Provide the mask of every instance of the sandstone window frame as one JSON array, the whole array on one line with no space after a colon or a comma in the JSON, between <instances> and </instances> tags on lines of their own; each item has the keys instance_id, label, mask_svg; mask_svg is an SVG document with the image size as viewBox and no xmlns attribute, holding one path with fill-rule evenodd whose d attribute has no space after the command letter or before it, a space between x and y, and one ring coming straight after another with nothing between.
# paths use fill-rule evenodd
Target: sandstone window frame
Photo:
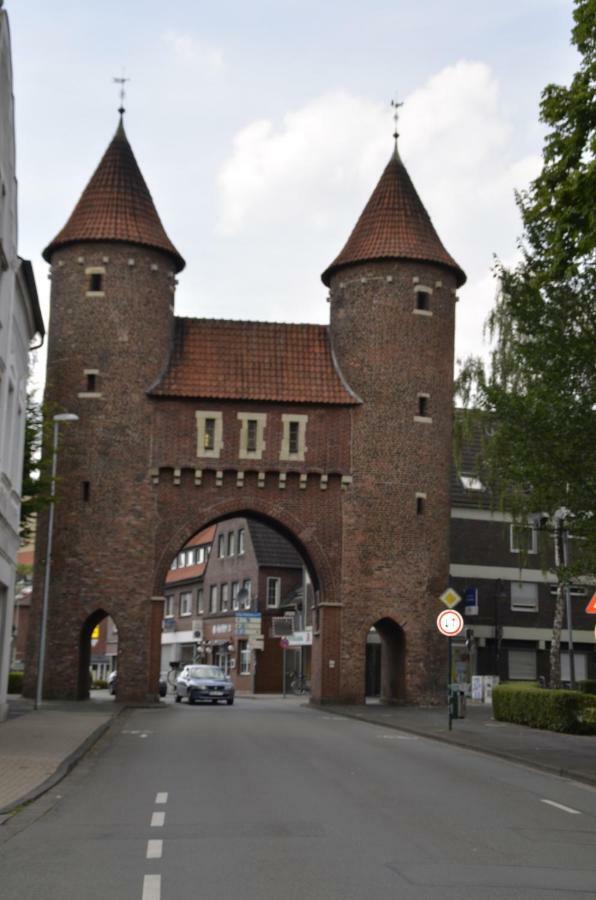
<instances>
[{"instance_id":1,"label":"sandstone window frame","mask_svg":"<svg viewBox=\"0 0 596 900\"><path fill-rule=\"evenodd\" d=\"M84 271L87 280L88 287L84 295L89 298L100 298L105 297L105 280L106 270L105 266L87 266Z\"/></svg>"},{"instance_id":2,"label":"sandstone window frame","mask_svg":"<svg viewBox=\"0 0 596 900\"><path fill-rule=\"evenodd\" d=\"M240 429L238 459L242 459L261 460L266 447L265 437L265 431L267 423L267 413L245 412L237 412L237 418L241 425Z\"/></svg>"},{"instance_id":3,"label":"sandstone window frame","mask_svg":"<svg viewBox=\"0 0 596 900\"><path fill-rule=\"evenodd\" d=\"M416 315L431 317L433 316L433 311L431 308L431 298L433 294L433 289L429 286L420 284L416 284L414 287L415 303L412 312Z\"/></svg>"},{"instance_id":4,"label":"sandstone window frame","mask_svg":"<svg viewBox=\"0 0 596 900\"><path fill-rule=\"evenodd\" d=\"M219 458L224 445L223 440L223 416L221 411L203 410L196 410L195 414L197 429L197 458ZM213 426L206 423L213 421Z\"/></svg>"},{"instance_id":5,"label":"sandstone window frame","mask_svg":"<svg viewBox=\"0 0 596 900\"><path fill-rule=\"evenodd\" d=\"M85 382L85 390L78 392L77 396L81 399L98 399L102 397L102 393L98 389L98 379L100 374L100 370L96 368L86 368L82 370Z\"/></svg>"},{"instance_id":6,"label":"sandstone window frame","mask_svg":"<svg viewBox=\"0 0 596 900\"><path fill-rule=\"evenodd\" d=\"M281 418L282 424L282 440L279 459L286 461L296 461L301 462L305 461L305 457L308 449L306 445L306 429L308 421L308 415L302 414L282 414ZM291 430L291 425L298 425L297 445L297 452L292 452L290 442Z\"/></svg>"}]
</instances>

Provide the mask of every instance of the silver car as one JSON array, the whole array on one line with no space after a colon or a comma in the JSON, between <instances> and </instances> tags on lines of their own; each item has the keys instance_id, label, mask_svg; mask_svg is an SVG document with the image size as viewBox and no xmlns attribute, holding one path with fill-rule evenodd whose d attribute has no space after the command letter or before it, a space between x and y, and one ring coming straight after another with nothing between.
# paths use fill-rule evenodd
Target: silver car
<instances>
[{"instance_id":1,"label":"silver car","mask_svg":"<svg viewBox=\"0 0 596 900\"><path fill-rule=\"evenodd\" d=\"M232 705L234 701L234 684L220 667L209 665L191 665L185 667L176 682L176 702L181 702L182 698L186 697L190 705L196 702L210 702L215 705L220 701L225 701L228 705Z\"/></svg>"}]
</instances>

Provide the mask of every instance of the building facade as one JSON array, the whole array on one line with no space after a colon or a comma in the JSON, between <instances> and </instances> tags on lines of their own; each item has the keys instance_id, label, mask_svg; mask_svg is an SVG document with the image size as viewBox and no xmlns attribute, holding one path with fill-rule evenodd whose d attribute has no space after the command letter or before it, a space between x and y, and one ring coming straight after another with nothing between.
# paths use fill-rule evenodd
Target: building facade
<instances>
[{"instance_id":1,"label":"building facade","mask_svg":"<svg viewBox=\"0 0 596 900\"><path fill-rule=\"evenodd\" d=\"M36 334L43 339L44 329L31 264L17 256L17 194L10 34L7 13L0 7L0 722L7 715L7 689L12 650L14 594L19 533L28 371L30 345Z\"/></svg>"}]
</instances>

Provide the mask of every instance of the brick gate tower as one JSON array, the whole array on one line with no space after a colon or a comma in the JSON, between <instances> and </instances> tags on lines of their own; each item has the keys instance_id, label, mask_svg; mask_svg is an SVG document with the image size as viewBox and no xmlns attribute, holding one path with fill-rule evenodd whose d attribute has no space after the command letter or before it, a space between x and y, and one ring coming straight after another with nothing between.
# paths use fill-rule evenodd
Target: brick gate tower
<instances>
[{"instance_id":1,"label":"brick gate tower","mask_svg":"<svg viewBox=\"0 0 596 900\"><path fill-rule=\"evenodd\" d=\"M381 695L401 701L435 699L444 681L445 649L436 629L437 599L448 584L453 356L456 288L465 282L465 274L445 250L399 156L396 133L394 153L343 250L321 276L330 290L330 336L341 373L362 401L352 417L352 471L355 489L346 497L343 514L344 557L341 576L343 661L345 699L362 700L366 635L374 625L385 646L381 676Z\"/></svg>"},{"instance_id":2,"label":"brick gate tower","mask_svg":"<svg viewBox=\"0 0 596 900\"><path fill-rule=\"evenodd\" d=\"M396 150L344 248L322 276L330 291L331 325L303 325L174 317L175 277L185 263L165 233L120 121L116 134L64 228L44 251L52 279L46 398L50 412L70 411L80 418L62 433L49 611L45 696L72 698L88 695L90 631L107 614L118 626L119 699L136 701L157 696L164 581L173 557L193 534L210 524L236 517L255 517L281 530L299 549L314 586L312 695L315 702L360 702L364 699L366 657L371 633L381 642L381 696L388 702L424 702L441 696L446 657L434 625L440 594L448 582L449 492L455 292L466 277L441 243ZM46 551L46 523L40 518L31 622L39 622ZM25 690L34 693L39 636L31 629Z\"/></svg>"}]
</instances>

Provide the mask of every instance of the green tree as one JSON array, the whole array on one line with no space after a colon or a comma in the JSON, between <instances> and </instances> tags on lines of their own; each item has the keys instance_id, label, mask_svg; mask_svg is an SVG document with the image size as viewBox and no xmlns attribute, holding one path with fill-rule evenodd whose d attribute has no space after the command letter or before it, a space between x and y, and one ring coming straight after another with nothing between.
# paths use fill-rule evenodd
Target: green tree
<instances>
[{"instance_id":1,"label":"green tree","mask_svg":"<svg viewBox=\"0 0 596 900\"><path fill-rule=\"evenodd\" d=\"M34 524L37 513L48 505L50 496L50 471L49 460L42 456L42 446L46 429L42 408L36 403L32 390L27 395L22 492L20 526L20 535L23 542L29 541L33 535Z\"/></svg>"},{"instance_id":2,"label":"green tree","mask_svg":"<svg viewBox=\"0 0 596 900\"><path fill-rule=\"evenodd\" d=\"M558 584L551 650L551 685L560 685L560 644L565 588L575 576L596 573L596 413L596 316L594 306L596 271L596 0L576 0L572 38L580 56L580 66L569 87L548 85L541 96L541 118L549 130L544 143L542 171L526 191L516 196L523 223L522 261L512 270L497 262L495 272L499 287L495 306L486 323L493 348L488 366L476 357L465 360L456 387L467 414L459 418L458 441L469 428L477 428L483 433L477 470L497 504L512 511L515 521L527 523L529 515L545 511L552 518L557 510L568 509L573 514L564 521L573 539L568 566L560 558L555 568Z\"/></svg>"}]
</instances>

